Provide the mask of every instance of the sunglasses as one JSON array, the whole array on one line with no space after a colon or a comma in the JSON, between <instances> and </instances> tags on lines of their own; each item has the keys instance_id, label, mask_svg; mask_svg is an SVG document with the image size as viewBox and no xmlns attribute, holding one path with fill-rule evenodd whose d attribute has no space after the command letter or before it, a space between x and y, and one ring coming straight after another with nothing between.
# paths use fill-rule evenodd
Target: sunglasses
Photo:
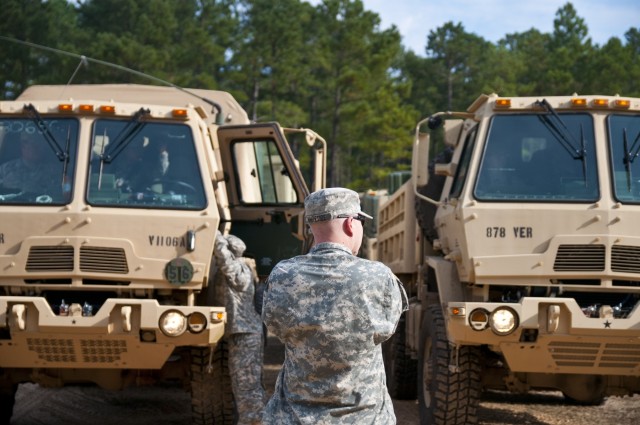
<instances>
[{"instance_id":1,"label":"sunglasses","mask_svg":"<svg viewBox=\"0 0 640 425\"><path fill-rule=\"evenodd\" d=\"M355 216L347 215L338 215L337 218L351 218L359 221L364 225L366 219L367 218L363 216L359 214Z\"/></svg>"}]
</instances>

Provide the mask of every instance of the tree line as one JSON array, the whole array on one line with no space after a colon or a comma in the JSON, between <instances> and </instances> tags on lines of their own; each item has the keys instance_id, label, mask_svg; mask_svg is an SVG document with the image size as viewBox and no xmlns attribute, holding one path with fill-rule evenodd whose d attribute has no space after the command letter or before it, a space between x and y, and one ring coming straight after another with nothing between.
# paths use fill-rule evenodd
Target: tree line
<instances>
[{"instance_id":1,"label":"tree line","mask_svg":"<svg viewBox=\"0 0 640 425\"><path fill-rule=\"evenodd\" d=\"M33 84L100 83L154 83L138 75L80 60L76 56L57 53L54 49L117 64L184 87L224 90L233 94L255 121L279 121L283 126L313 128L329 142L328 184L362 190L384 186L389 172L410 169L412 134L416 122L428 114L443 110L464 110L481 93L497 93L503 96L589 94L640 96L640 28L629 28L623 40L613 36L603 45L593 44L584 21L570 1L556 11L552 34L533 29L520 33L507 34L495 44L465 30L463 23L450 21L426 34L424 56L405 49L397 27L381 28L380 16L366 9L361 0L324 0L315 5L297 0L3 0L0 10L0 99L13 99L26 87ZM8 37L51 48L39 49L8 41Z\"/></svg>"}]
</instances>

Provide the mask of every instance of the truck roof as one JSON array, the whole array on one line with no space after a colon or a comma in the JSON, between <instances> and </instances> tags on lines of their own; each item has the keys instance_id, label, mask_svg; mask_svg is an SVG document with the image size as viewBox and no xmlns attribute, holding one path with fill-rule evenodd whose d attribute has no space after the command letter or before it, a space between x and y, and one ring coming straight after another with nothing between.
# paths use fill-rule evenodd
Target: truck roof
<instances>
[{"instance_id":1,"label":"truck roof","mask_svg":"<svg viewBox=\"0 0 640 425\"><path fill-rule=\"evenodd\" d=\"M201 89L180 89L172 87L131 84L80 84L76 85L36 85L28 87L16 100L28 100L32 101L45 100L55 100L66 101L71 100L120 102L127 103L162 105L168 106L185 107L189 105L200 106L209 113L213 110L213 106L201 98L209 99L221 106L225 120L225 124L246 124L250 123L245 111L230 93L222 91ZM207 121L215 122L214 114L211 114Z\"/></svg>"}]
</instances>

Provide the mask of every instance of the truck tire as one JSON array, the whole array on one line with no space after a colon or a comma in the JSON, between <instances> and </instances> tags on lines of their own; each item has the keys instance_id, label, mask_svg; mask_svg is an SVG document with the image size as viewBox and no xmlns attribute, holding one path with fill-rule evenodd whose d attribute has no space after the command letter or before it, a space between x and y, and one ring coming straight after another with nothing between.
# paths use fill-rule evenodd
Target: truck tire
<instances>
[{"instance_id":1,"label":"truck tire","mask_svg":"<svg viewBox=\"0 0 640 425\"><path fill-rule=\"evenodd\" d=\"M607 385L607 381L606 377L597 375L583 375L578 374L574 375L560 375L565 378L563 383L560 388L567 403L585 406L598 406L603 404L605 400L605 392Z\"/></svg>"},{"instance_id":2,"label":"truck tire","mask_svg":"<svg viewBox=\"0 0 640 425\"><path fill-rule=\"evenodd\" d=\"M231 386L228 364L228 348L225 341L220 341L213 349L213 356L210 363L211 347L199 348L191 348L191 391L192 421L194 425L234 425L236 418L235 403Z\"/></svg>"},{"instance_id":3,"label":"truck tire","mask_svg":"<svg viewBox=\"0 0 640 425\"><path fill-rule=\"evenodd\" d=\"M581 398L577 399L563 392L563 395L567 404L582 406L599 406L605 403L605 397L603 393L594 393L591 397L585 398Z\"/></svg>"},{"instance_id":4,"label":"truck tire","mask_svg":"<svg viewBox=\"0 0 640 425\"><path fill-rule=\"evenodd\" d=\"M443 314L440 305L429 305L425 313L421 331L418 375L420 380L418 387L418 400L421 425L454 425L473 424L477 423L477 412L481 391L481 372L479 352L478 348L467 346L461 347L458 354L458 371L450 370L452 350L447 337Z\"/></svg>"},{"instance_id":5,"label":"truck tire","mask_svg":"<svg viewBox=\"0 0 640 425\"><path fill-rule=\"evenodd\" d=\"M417 361L411 358L406 351L406 345L405 315L403 314L398 322L397 329L393 336L384 342L382 346L388 392L393 398L401 400L412 400L416 398L417 390Z\"/></svg>"}]
</instances>

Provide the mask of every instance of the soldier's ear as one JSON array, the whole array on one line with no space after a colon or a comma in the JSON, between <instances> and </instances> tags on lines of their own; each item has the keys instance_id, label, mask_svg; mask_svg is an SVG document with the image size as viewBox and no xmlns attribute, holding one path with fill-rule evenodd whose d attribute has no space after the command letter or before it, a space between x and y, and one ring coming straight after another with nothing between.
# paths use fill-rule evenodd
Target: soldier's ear
<instances>
[{"instance_id":1,"label":"soldier's ear","mask_svg":"<svg viewBox=\"0 0 640 425\"><path fill-rule=\"evenodd\" d=\"M353 218L349 217L343 221L342 227L344 232L350 237L354 235L353 228Z\"/></svg>"}]
</instances>

